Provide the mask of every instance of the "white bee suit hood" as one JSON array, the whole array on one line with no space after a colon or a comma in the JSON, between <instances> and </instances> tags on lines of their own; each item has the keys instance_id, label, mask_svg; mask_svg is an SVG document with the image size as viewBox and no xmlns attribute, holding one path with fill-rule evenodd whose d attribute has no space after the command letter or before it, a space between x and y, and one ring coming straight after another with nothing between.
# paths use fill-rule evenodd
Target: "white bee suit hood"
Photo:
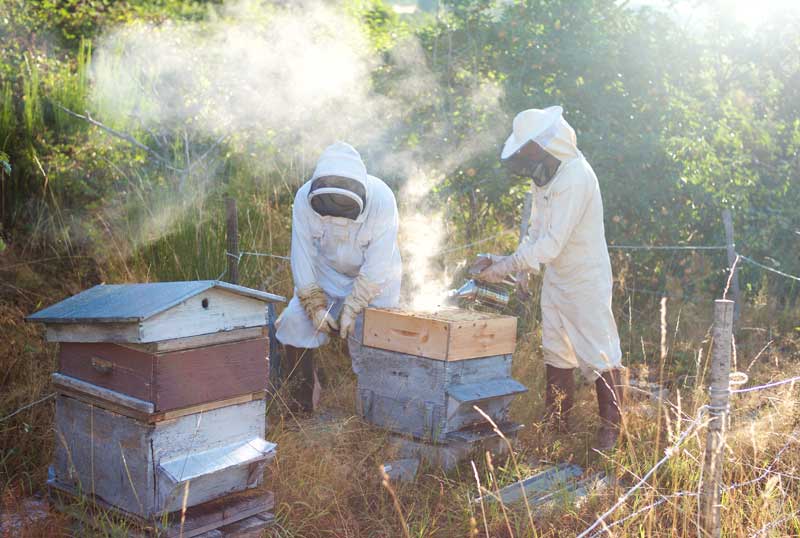
<instances>
[{"instance_id":1,"label":"white bee suit hood","mask_svg":"<svg viewBox=\"0 0 800 538\"><path fill-rule=\"evenodd\" d=\"M543 187L531 186L534 198L528 234L514 255L520 263L534 271L545 268L541 300L544 362L558 368L580 368L587 379L594 380L599 373L621 366L621 352L618 333L611 307L613 279L604 230L603 205L598 180L591 166L577 148L575 132L562 116L560 107L551 107L542 111L524 111L515 118L514 130L502 153L509 156L532 139L561 162L552 181Z\"/></svg>"},{"instance_id":2,"label":"white bee suit hood","mask_svg":"<svg viewBox=\"0 0 800 538\"><path fill-rule=\"evenodd\" d=\"M549 153L561 161L569 160L579 155L575 132L562 116L564 110L559 106L553 106L545 109L530 109L520 112L513 120L512 132L505 142L501 155L501 159L507 159L529 142L535 142Z\"/></svg>"},{"instance_id":3,"label":"white bee suit hood","mask_svg":"<svg viewBox=\"0 0 800 538\"><path fill-rule=\"evenodd\" d=\"M328 335L316 329L301 305L296 292L316 283L326 293L330 305L340 302L351 293L355 279L359 277L373 286L377 293L368 304L381 307L395 307L399 301L402 268L397 239L399 220L394 194L382 180L368 174L358 152L348 144L338 142L326 148L321 156L312 178L299 189L294 200L292 219L291 265L294 282L295 294L278 321L277 339L283 344L303 348L315 348L328 342ZM330 176L350 178L364 186L363 208L357 218L322 216L311 207L310 194L313 180Z\"/></svg>"}]
</instances>

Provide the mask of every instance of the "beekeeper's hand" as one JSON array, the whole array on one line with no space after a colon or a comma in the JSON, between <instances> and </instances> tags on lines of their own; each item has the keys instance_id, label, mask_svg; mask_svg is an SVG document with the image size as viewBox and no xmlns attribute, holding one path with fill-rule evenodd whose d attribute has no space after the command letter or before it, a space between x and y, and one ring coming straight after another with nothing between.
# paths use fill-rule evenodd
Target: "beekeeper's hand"
<instances>
[{"instance_id":1,"label":"beekeeper's hand","mask_svg":"<svg viewBox=\"0 0 800 538\"><path fill-rule=\"evenodd\" d=\"M339 322L339 333L341 338L346 340L353 334L355 327L355 321L358 314L354 310L352 306L345 304L342 310Z\"/></svg>"},{"instance_id":2,"label":"beekeeper's hand","mask_svg":"<svg viewBox=\"0 0 800 538\"><path fill-rule=\"evenodd\" d=\"M371 301L381 293L381 286L371 281L363 275L359 275L354 281L352 290L344 302L339 322L341 338L346 339L354 334L355 321L358 316Z\"/></svg>"},{"instance_id":3,"label":"beekeeper's hand","mask_svg":"<svg viewBox=\"0 0 800 538\"><path fill-rule=\"evenodd\" d=\"M494 259L492 264L477 275L478 280L490 283L497 283L501 282L510 274L519 270L515 255L508 256L498 257Z\"/></svg>"},{"instance_id":4,"label":"beekeeper's hand","mask_svg":"<svg viewBox=\"0 0 800 538\"><path fill-rule=\"evenodd\" d=\"M314 314L311 318L315 328L317 330L332 334L339 331L339 325L327 308L320 308L314 312Z\"/></svg>"},{"instance_id":5,"label":"beekeeper's hand","mask_svg":"<svg viewBox=\"0 0 800 538\"><path fill-rule=\"evenodd\" d=\"M296 291L300 302L316 330L322 331L328 333L333 333L339 330L338 324L329 311L327 295L317 284L312 284Z\"/></svg>"}]
</instances>

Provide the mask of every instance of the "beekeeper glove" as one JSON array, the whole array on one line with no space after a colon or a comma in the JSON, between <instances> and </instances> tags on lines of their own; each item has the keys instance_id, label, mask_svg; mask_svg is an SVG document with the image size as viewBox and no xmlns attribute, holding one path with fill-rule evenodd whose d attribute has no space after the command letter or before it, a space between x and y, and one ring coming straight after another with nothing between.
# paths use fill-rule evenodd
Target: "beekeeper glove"
<instances>
[{"instance_id":1,"label":"beekeeper glove","mask_svg":"<svg viewBox=\"0 0 800 538\"><path fill-rule=\"evenodd\" d=\"M381 289L378 285L370 281L361 274L354 281L353 288L349 296L345 299L339 323L340 329L340 335L342 339L347 339L354 331L356 318L370 302L374 298L379 295Z\"/></svg>"},{"instance_id":2,"label":"beekeeper glove","mask_svg":"<svg viewBox=\"0 0 800 538\"><path fill-rule=\"evenodd\" d=\"M311 284L303 288L297 290L297 295L300 302L316 329L328 333L333 333L339 330L339 326L333 316L331 316L327 305L327 297L324 291L316 284Z\"/></svg>"},{"instance_id":3,"label":"beekeeper glove","mask_svg":"<svg viewBox=\"0 0 800 538\"><path fill-rule=\"evenodd\" d=\"M492 257L492 264L477 275L476 279L490 283L497 283L501 282L510 274L523 270L525 266L516 254L508 256L496 257Z\"/></svg>"}]
</instances>

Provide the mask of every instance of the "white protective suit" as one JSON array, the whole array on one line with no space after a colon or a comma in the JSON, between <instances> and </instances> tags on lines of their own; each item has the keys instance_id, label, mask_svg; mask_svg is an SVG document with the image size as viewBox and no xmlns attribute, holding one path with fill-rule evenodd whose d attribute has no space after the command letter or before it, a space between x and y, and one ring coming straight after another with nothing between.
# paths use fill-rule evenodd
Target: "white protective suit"
<instances>
[{"instance_id":1,"label":"white protective suit","mask_svg":"<svg viewBox=\"0 0 800 538\"><path fill-rule=\"evenodd\" d=\"M312 178L299 189L294 200L292 224L291 263L295 294L278 320L276 337L282 344L302 348L316 348L328 342L329 335L315 328L298 298L297 291L315 283L327 294L329 306L338 305L352 292L354 282L359 275L378 291L368 303L374 307L395 307L399 302L402 268L397 236L399 223L397 206L393 192L382 180L367 174L358 152L347 144L339 142L328 147L320 158ZM363 210L356 220L341 217L321 216L310 206L309 193L313 180L325 176L342 176L358 181L365 186L366 200Z\"/></svg>"},{"instance_id":2,"label":"white protective suit","mask_svg":"<svg viewBox=\"0 0 800 538\"><path fill-rule=\"evenodd\" d=\"M557 113L551 115L551 125L533 139L549 153L561 161L553 179L543 187L531 186L534 197L528 234L513 255L519 264L535 271L545 265L541 298L544 363L558 368L580 368L586 379L595 380L600 373L621 366L621 350L617 327L611 309L613 278L604 229L602 199L597 178L592 168L576 146L575 132L562 117L560 107L552 107Z\"/></svg>"}]
</instances>

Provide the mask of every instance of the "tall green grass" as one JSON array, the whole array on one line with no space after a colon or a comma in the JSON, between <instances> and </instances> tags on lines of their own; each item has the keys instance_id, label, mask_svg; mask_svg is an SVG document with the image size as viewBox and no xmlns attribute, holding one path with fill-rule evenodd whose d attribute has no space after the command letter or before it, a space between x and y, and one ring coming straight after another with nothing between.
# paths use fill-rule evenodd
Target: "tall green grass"
<instances>
[{"instance_id":1,"label":"tall green grass","mask_svg":"<svg viewBox=\"0 0 800 538\"><path fill-rule=\"evenodd\" d=\"M91 65L92 51L92 41L81 37L73 66L70 62L65 62L50 76L48 86L49 94L48 96L53 106L54 126L57 132L67 134L77 127L85 125L82 121L66 113L61 107L83 114L86 110L87 101L89 94L89 70Z\"/></svg>"}]
</instances>

